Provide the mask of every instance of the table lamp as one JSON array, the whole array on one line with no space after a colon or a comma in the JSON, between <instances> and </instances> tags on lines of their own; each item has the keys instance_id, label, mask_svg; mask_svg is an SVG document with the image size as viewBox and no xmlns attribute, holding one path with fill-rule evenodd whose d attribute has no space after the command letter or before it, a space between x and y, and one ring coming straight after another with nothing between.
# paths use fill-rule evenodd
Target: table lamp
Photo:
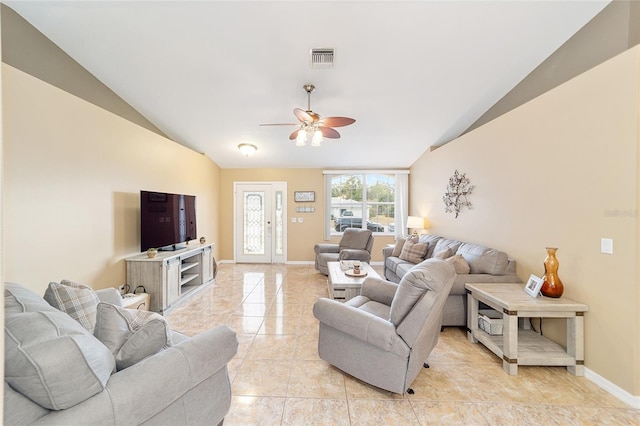
<instances>
[{"instance_id":1,"label":"table lamp","mask_svg":"<svg viewBox=\"0 0 640 426\"><path fill-rule=\"evenodd\" d=\"M407 224L406 224L408 229L413 229L413 231L412 235L415 235L414 236L418 235L417 229L421 229L420 230L424 229L424 225L425 221L424 218L415 216L408 216L407 219Z\"/></svg>"}]
</instances>

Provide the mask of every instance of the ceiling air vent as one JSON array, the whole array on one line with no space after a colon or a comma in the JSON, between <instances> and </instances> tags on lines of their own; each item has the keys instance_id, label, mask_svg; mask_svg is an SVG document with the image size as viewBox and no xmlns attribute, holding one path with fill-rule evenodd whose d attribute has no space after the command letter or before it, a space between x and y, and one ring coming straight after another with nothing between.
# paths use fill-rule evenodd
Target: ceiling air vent
<instances>
[{"instance_id":1,"label":"ceiling air vent","mask_svg":"<svg viewBox=\"0 0 640 426\"><path fill-rule=\"evenodd\" d=\"M334 64L334 57L335 53L333 48L312 48L310 54L311 68L318 69L333 68Z\"/></svg>"}]
</instances>

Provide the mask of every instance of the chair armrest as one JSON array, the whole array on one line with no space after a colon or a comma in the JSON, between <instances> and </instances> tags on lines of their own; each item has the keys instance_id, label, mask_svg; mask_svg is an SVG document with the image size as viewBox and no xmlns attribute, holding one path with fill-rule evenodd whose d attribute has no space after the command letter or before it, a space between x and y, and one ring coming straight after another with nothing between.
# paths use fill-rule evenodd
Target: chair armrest
<instances>
[{"instance_id":1,"label":"chair armrest","mask_svg":"<svg viewBox=\"0 0 640 426\"><path fill-rule=\"evenodd\" d=\"M391 256L393 252L394 248L394 246L385 246L384 248L383 246L382 252L384 259Z\"/></svg>"},{"instance_id":2,"label":"chair armrest","mask_svg":"<svg viewBox=\"0 0 640 426\"><path fill-rule=\"evenodd\" d=\"M392 323L363 310L330 299L322 298L316 301L313 308L314 315L320 322L361 340L387 351L397 352L399 350L403 351L406 347L396 332L396 328Z\"/></svg>"},{"instance_id":3,"label":"chair armrest","mask_svg":"<svg viewBox=\"0 0 640 426\"><path fill-rule=\"evenodd\" d=\"M314 250L316 254L323 253L339 253L340 251L339 246L340 245L336 244L320 243L322 244L315 244L314 249Z\"/></svg>"},{"instance_id":4,"label":"chair armrest","mask_svg":"<svg viewBox=\"0 0 640 426\"><path fill-rule=\"evenodd\" d=\"M371 255L368 251L360 249L342 249L339 253L339 260L359 260L365 262L370 261Z\"/></svg>"},{"instance_id":5,"label":"chair armrest","mask_svg":"<svg viewBox=\"0 0 640 426\"><path fill-rule=\"evenodd\" d=\"M398 284L376 277L368 277L364 280L361 291L361 294L371 300L390 306L397 290Z\"/></svg>"},{"instance_id":6,"label":"chair armrest","mask_svg":"<svg viewBox=\"0 0 640 426\"><path fill-rule=\"evenodd\" d=\"M113 288L107 288L94 291L102 303L107 303L121 307L123 305L122 301L122 297L117 289Z\"/></svg>"}]
</instances>

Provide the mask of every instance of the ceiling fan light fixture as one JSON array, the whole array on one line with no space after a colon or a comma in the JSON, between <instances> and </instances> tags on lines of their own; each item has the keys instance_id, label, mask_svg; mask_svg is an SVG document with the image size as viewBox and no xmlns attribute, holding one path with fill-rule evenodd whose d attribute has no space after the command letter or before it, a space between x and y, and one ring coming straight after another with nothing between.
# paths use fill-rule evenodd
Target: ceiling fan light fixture
<instances>
[{"instance_id":1,"label":"ceiling fan light fixture","mask_svg":"<svg viewBox=\"0 0 640 426\"><path fill-rule=\"evenodd\" d=\"M322 132L318 129L316 129L313 134L312 140L311 142L311 146L313 146L317 147L321 146L321 142L323 141L323 137Z\"/></svg>"},{"instance_id":2,"label":"ceiling fan light fixture","mask_svg":"<svg viewBox=\"0 0 640 426\"><path fill-rule=\"evenodd\" d=\"M300 129L296 138L296 146L305 146L306 142L306 132L304 129Z\"/></svg>"},{"instance_id":3,"label":"ceiling fan light fixture","mask_svg":"<svg viewBox=\"0 0 640 426\"><path fill-rule=\"evenodd\" d=\"M238 145L238 148L242 154L246 157L248 157L254 154L257 150L257 146L256 146L252 144L242 143Z\"/></svg>"}]
</instances>

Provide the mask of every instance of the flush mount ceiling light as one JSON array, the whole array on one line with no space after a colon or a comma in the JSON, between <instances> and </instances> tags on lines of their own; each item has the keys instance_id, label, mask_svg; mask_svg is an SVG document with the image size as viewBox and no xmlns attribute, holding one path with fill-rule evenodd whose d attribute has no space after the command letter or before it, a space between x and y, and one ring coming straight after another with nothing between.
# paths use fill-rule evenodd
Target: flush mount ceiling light
<instances>
[{"instance_id":1,"label":"flush mount ceiling light","mask_svg":"<svg viewBox=\"0 0 640 426\"><path fill-rule=\"evenodd\" d=\"M327 117L323 118L318 114L312 111L310 105L310 97L315 88L314 84L305 84L303 88L307 94L308 100L308 105L306 111L296 107L293 112L299 122L297 123L285 123L261 124L261 126L298 126L297 130L290 134L289 139L296 141L296 146L304 146L309 138L311 141L311 146L320 146L323 138L338 139L341 135L332 127L338 127L347 126L354 123L355 119L344 117Z\"/></svg>"},{"instance_id":2,"label":"flush mount ceiling light","mask_svg":"<svg viewBox=\"0 0 640 426\"><path fill-rule=\"evenodd\" d=\"M252 155L257 151L257 147L256 146L252 144L243 143L238 145L238 148L242 154L246 157L248 157Z\"/></svg>"}]
</instances>

